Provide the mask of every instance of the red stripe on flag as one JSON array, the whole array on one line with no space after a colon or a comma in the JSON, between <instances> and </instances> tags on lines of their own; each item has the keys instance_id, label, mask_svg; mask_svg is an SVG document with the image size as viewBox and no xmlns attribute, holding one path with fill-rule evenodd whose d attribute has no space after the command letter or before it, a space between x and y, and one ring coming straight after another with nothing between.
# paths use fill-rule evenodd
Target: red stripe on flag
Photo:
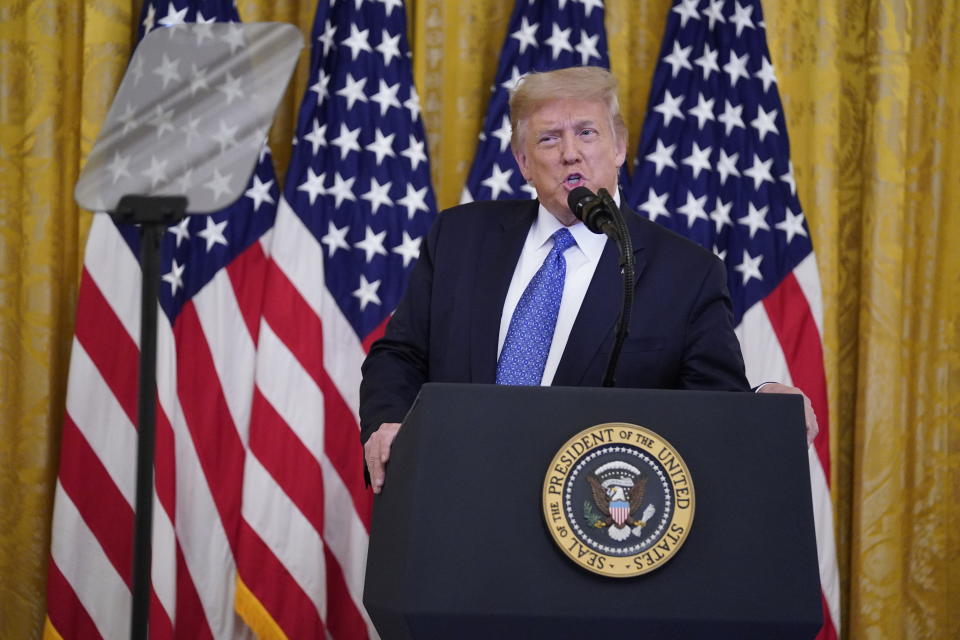
<instances>
[{"instance_id":1,"label":"red stripe on flag","mask_svg":"<svg viewBox=\"0 0 960 640\"><path fill-rule=\"evenodd\" d=\"M155 591L151 590L149 621L149 636L150 640L172 640L173 636L173 627L172 622L166 611L163 607Z\"/></svg>"},{"instance_id":2,"label":"red stripe on flag","mask_svg":"<svg viewBox=\"0 0 960 640\"><path fill-rule=\"evenodd\" d=\"M176 583L177 595L175 613L174 637L179 639L200 640L212 639L213 635L211 631L197 591L186 564L179 541L176 550L176 566L177 574Z\"/></svg>"},{"instance_id":3,"label":"red stripe on flag","mask_svg":"<svg viewBox=\"0 0 960 640\"><path fill-rule=\"evenodd\" d=\"M250 526L244 520L241 524L239 539L241 551L238 555L238 570L247 586L286 634L288 638L326 638L324 624L313 602ZM314 550L304 550L305 554Z\"/></svg>"},{"instance_id":4,"label":"red stripe on flag","mask_svg":"<svg viewBox=\"0 0 960 640\"><path fill-rule=\"evenodd\" d=\"M330 634L334 638L362 639L368 637L366 623L351 596L338 561L325 545L324 550L326 565L328 604L327 624Z\"/></svg>"},{"instance_id":5,"label":"red stripe on flag","mask_svg":"<svg viewBox=\"0 0 960 640\"><path fill-rule=\"evenodd\" d=\"M64 421L61 443L62 452L59 479L64 491L70 496L91 532L101 545L108 559L127 586L131 587L132 538L134 518L133 509L119 490L96 454L68 414Z\"/></svg>"},{"instance_id":6,"label":"red stripe on flag","mask_svg":"<svg viewBox=\"0 0 960 640\"><path fill-rule=\"evenodd\" d=\"M819 333L808 302L792 271L763 301L769 319L783 350L793 383L809 397L817 417L820 433L814 443L829 485L830 456L829 451L829 420L825 372L823 366L823 353Z\"/></svg>"},{"instance_id":7,"label":"red stripe on flag","mask_svg":"<svg viewBox=\"0 0 960 640\"><path fill-rule=\"evenodd\" d=\"M126 330L86 269L84 269L79 291L77 307L75 336L88 354L132 423L137 424L139 348Z\"/></svg>"},{"instance_id":8,"label":"red stripe on flag","mask_svg":"<svg viewBox=\"0 0 960 640\"><path fill-rule=\"evenodd\" d=\"M95 624L64 575L60 571L51 556L48 566L47 589L47 613L51 624L63 638L98 639L102 637Z\"/></svg>"},{"instance_id":9,"label":"red stripe on flag","mask_svg":"<svg viewBox=\"0 0 960 640\"><path fill-rule=\"evenodd\" d=\"M323 325L295 287L275 264L271 262L270 286L271 304L264 306L264 317L278 337L290 350L319 387L324 397L324 427L325 449L328 457L350 492L358 514L369 531L372 492L364 486L362 452L359 440L359 426L354 415L323 367Z\"/></svg>"},{"instance_id":10,"label":"red stripe on flag","mask_svg":"<svg viewBox=\"0 0 960 640\"><path fill-rule=\"evenodd\" d=\"M389 314L377 327L366 336L362 342L362 346L365 353L368 353L373 343L384 335L387 326L393 314Z\"/></svg>"},{"instance_id":11,"label":"red stripe on flag","mask_svg":"<svg viewBox=\"0 0 960 640\"><path fill-rule=\"evenodd\" d=\"M245 451L236 429L222 390L209 347L205 340L197 312L192 302L188 302L182 308L175 325L174 332L177 345L177 395L201 465L232 550L235 556L242 495L243 468Z\"/></svg>"},{"instance_id":12,"label":"red stripe on flag","mask_svg":"<svg viewBox=\"0 0 960 640\"><path fill-rule=\"evenodd\" d=\"M243 318L253 341L256 345L259 333L260 314L264 292L264 277L267 259L259 242L255 242L234 259L225 269L229 277Z\"/></svg>"},{"instance_id":13,"label":"red stripe on flag","mask_svg":"<svg viewBox=\"0 0 960 640\"><path fill-rule=\"evenodd\" d=\"M158 400L155 424L155 489L158 500L171 522L175 525L176 485L176 470L175 437L169 420Z\"/></svg>"},{"instance_id":14,"label":"red stripe on flag","mask_svg":"<svg viewBox=\"0 0 960 640\"><path fill-rule=\"evenodd\" d=\"M838 640L838 635L836 631L834 623L831 617L829 608L823 592L821 589L821 601L823 614L824 618L823 625L814 640Z\"/></svg>"},{"instance_id":15,"label":"red stripe on flag","mask_svg":"<svg viewBox=\"0 0 960 640\"><path fill-rule=\"evenodd\" d=\"M272 477L309 521L320 535L323 530L324 517L323 478L320 464L297 436L259 391L255 388L251 416L250 449Z\"/></svg>"}]
</instances>

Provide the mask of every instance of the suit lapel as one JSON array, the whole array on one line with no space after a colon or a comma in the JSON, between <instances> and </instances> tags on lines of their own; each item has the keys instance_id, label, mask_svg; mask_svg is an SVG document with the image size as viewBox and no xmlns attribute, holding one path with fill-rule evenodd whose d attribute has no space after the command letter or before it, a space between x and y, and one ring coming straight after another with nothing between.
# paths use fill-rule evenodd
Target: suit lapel
<instances>
[{"instance_id":1,"label":"suit lapel","mask_svg":"<svg viewBox=\"0 0 960 640\"><path fill-rule=\"evenodd\" d=\"M618 252L614 242L608 241L605 247L570 334L552 383L556 386L599 386L602 382L602 369L596 380L583 380L588 367L604 342L611 339L622 302L622 279L618 263ZM642 234L635 213L625 209L624 214L633 244L635 268L635 288L646 266Z\"/></svg>"},{"instance_id":2,"label":"suit lapel","mask_svg":"<svg viewBox=\"0 0 960 640\"><path fill-rule=\"evenodd\" d=\"M523 203L521 207L512 207L505 211L499 210L489 215L498 219L488 227L482 240L480 259L477 265L476 288L469 319L470 327L470 380L475 383L494 383L496 376L496 364L500 322L505 298L530 227L535 219L539 203L534 199L531 204Z\"/></svg>"}]
</instances>

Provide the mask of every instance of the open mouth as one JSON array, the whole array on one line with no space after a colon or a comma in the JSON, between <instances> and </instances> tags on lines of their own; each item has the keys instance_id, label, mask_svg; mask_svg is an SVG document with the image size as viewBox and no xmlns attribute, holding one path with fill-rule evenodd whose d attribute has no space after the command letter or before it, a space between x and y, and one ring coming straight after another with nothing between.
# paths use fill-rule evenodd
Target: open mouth
<instances>
[{"instance_id":1,"label":"open mouth","mask_svg":"<svg viewBox=\"0 0 960 640\"><path fill-rule=\"evenodd\" d=\"M572 173L565 178L563 182L564 186L569 190L581 186L585 183L585 179L582 174L576 173Z\"/></svg>"}]
</instances>

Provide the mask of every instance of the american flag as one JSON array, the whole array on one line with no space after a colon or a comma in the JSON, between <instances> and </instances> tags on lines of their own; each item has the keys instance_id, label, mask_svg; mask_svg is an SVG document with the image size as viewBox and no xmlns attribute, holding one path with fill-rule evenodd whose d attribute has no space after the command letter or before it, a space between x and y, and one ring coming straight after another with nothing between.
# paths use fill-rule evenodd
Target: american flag
<instances>
[{"instance_id":1,"label":"american flag","mask_svg":"<svg viewBox=\"0 0 960 640\"><path fill-rule=\"evenodd\" d=\"M267 246L280 194L266 146L242 197L231 207L209 215L193 216L168 229L163 239L158 339L158 395L150 629L152 638L244 638L250 633L235 613L236 560L240 544L242 487L261 302L267 270ZM54 510L51 553L48 574L48 614L44 635L48 638L121 638L130 633L132 540L134 511L141 271L138 261L139 237L135 227L116 225L105 215L96 213L87 244L79 295ZM239 21L231 0L177 1L150 1L144 4L138 35L184 22ZM167 83L167 77L191 71L169 59L162 74L150 68L131 69L143 83ZM203 114L193 130L165 130L164 135L181 137L186 146L191 135L213 135L213 114ZM208 32L206 46L231 49L239 44L230 36L212 38ZM130 173L151 170L130 158Z\"/></svg>"},{"instance_id":2,"label":"american flag","mask_svg":"<svg viewBox=\"0 0 960 640\"><path fill-rule=\"evenodd\" d=\"M578 65L609 66L602 0L517 0L509 24L507 37L502 48L495 80L476 155L460 201L536 198L535 189L523 180L510 148L511 129L508 108L509 93L522 76L532 71L546 71Z\"/></svg>"},{"instance_id":3,"label":"american flag","mask_svg":"<svg viewBox=\"0 0 960 640\"><path fill-rule=\"evenodd\" d=\"M736 325L750 383L776 380L799 387L809 396L818 417L820 432L809 452L825 623L819 638L834 638L839 624L839 592L829 484L829 436L827 394L822 354L822 307L820 283L810 235L797 194L784 118L759 0L678 0L670 12L627 199L633 209L714 251L726 263Z\"/></svg>"},{"instance_id":4,"label":"american flag","mask_svg":"<svg viewBox=\"0 0 960 640\"><path fill-rule=\"evenodd\" d=\"M402 292L436 212L418 98L413 84L403 1L370 2L320 1L314 18L309 86L300 108L293 155L275 225L257 356L257 370L244 481L243 519L240 532L238 610L260 637L318 638L360 638L377 636L361 603L372 494L364 485L358 414L360 366L371 343L379 337Z\"/></svg>"}]
</instances>

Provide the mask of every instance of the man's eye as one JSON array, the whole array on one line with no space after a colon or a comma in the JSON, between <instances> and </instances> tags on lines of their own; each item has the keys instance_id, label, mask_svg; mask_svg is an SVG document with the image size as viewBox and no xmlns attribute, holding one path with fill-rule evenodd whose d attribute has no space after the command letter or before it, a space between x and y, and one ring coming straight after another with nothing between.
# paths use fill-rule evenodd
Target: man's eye
<instances>
[{"instance_id":1,"label":"man's eye","mask_svg":"<svg viewBox=\"0 0 960 640\"><path fill-rule=\"evenodd\" d=\"M583 136L590 136L598 134L596 133L598 132L594 129L588 128L580 131L580 135Z\"/></svg>"}]
</instances>

